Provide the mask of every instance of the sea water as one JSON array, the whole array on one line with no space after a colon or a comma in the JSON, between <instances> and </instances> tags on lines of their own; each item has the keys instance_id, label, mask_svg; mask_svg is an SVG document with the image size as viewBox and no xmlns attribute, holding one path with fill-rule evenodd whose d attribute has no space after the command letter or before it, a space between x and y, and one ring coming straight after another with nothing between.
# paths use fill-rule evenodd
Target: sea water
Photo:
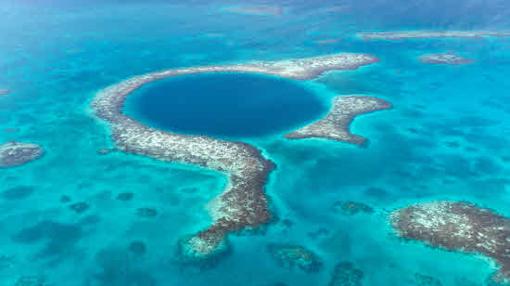
<instances>
[{"instance_id":1,"label":"sea water","mask_svg":"<svg viewBox=\"0 0 510 286\"><path fill-rule=\"evenodd\" d=\"M129 96L124 109L126 114L150 126L176 133L206 135L216 137L252 137L268 135L274 135L279 132L298 128L309 121L315 119L327 110L322 102L312 89L293 81L269 76L238 73L211 73L180 76L157 81L144 86Z\"/></svg>"},{"instance_id":2,"label":"sea water","mask_svg":"<svg viewBox=\"0 0 510 286\"><path fill-rule=\"evenodd\" d=\"M432 248L399 239L388 224L389 211L412 203L446 199L470 201L510 217L508 184L510 112L509 102L510 44L509 39L425 40L399 42L363 42L353 36L356 32L370 30L419 29L510 29L508 4L504 1L372 1L278 1L284 11L277 15L234 14L223 8L239 2L223 1L16 1L1 0L0 11L0 87L10 89L12 94L0 98L0 140L40 143L46 150L44 158L24 166L0 171L0 285L15 285L20 277L43 277L48 285L327 285L336 262L350 261L364 273L364 285L414 285L416 273L433 277L445 285L485 285L496 267L484 258ZM101 156L97 150L113 147L108 127L91 115L90 102L98 90L132 76L170 68L321 55L340 52L367 52L379 57L380 63L353 71L328 73L312 83L319 87L315 95L325 102L333 94L369 94L393 103L394 109L371 114L354 121L353 132L370 138L366 148L321 140L286 141L281 131L262 136L237 137L258 147L279 166L271 175L266 190L276 219L259 232L230 236L231 252L208 270L180 263L176 253L178 239L207 227L211 220L204 206L224 189L227 179L217 172L116 152ZM325 267L313 274L279 266L266 251L268 243L300 244L317 253ZM453 51L474 60L473 64L461 66L424 65L416 59L420 54ZM351 200L373 206L375 213L349 216L333 211L333 202ZM89 207L79 213L72 206L83 202ZM141 216L139 209L156 210L153 216ZM122 199L121 193L132 193L131 200Z\"/></svg>"}]
</instances>

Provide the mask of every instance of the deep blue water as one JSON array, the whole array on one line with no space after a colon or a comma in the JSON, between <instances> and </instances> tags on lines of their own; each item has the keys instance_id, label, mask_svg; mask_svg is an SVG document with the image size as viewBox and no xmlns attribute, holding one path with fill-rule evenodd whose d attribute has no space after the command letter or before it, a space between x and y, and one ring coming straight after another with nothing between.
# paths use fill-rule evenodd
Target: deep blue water
<instances>
[{"instance_id":1,"label":"deep blue water","mask_svg":"<svg viewBox=\"0 0 510 286\"><path fill-rule=\"evenodd\" d=\"M0 89L9 88L12 94L0 98L0 141L27 141L43 145L46 151L42 159L22 167L0 171L0 285L14 286L21 276L43 277L49 285L81 286L218 285L227 286L328 285L335 264L348 260L364 272L364 286L416 285L415 274L431 275L445 286L488 285L495 266L482 257L440 250L399 239L388 225L389 211L416 202L444 199L471 201L510 217L510 149L510 40L505 38L465 40L426 40L399 42L364 42L353 37L356 32L369 30L420 29L465 29L510 30L510 6L507 0L450 0L242 1L194 1L0 0ZM393 110L371 114L354 121L353 130L371 139L366 149L322 140L286 141L280 131L263 136L239 136L235 139L252 143L277 165L266 190L277 220L257 232L230 236L231 252L210 269L201 269L179 263L175 252L179 239L206 226L211 221L204 206L227 184L224 176L211 171L115 152L101 156L97 149L112 147L109 130L92 116L89 105L97 90L132 76L169 68L310 56L341 52L368 52L380 58L380 63L354 71L333 72L305 85L324 103L337 94L367 94L383 98L393 103ZM265 249L269 243L297 243L314 251L322 259L324 267L314 274L279 266ZM417 59L420 55L435 52L455 52L474 60L473 64L462 66L422 65ZM262 16L227 12L230 5L257 4L279 5L282 14ZM349 216L333 210L334 201L359 201L374 207L374 213ZM155 217L139 216L141 207L157 210ZM75 211L82 202L89 206L82 212ZM142 242L146 252L132 250Z\"/></svg>"},{"instance_id":2,"label":"deep blue water","mask_svg":"<svg viewBox=\"0 0 510 286\"><path fill-rule=\"evenodd\" d=\"M151 126L175 132L190 134L197 134L224 137L260 136L275 134L281 131L297 128L311 120L319 117L326 109L324 105L311 89L293 81L267 76L248 74L220 73L222 74L204 74L181 76L154 82L143 87L128 98L125 108L126 113Z\"/></svg>"}]
</instances>

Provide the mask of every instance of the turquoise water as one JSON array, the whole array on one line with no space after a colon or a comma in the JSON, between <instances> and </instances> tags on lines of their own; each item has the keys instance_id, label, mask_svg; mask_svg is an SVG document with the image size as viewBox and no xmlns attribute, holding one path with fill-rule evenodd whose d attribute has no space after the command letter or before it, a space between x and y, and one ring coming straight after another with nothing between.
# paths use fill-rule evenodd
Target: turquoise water
<instances>
[{"instance_id":1,"label":"turquoise water","mask_svg":"<svg viewBox=\"0 0 510 286\"><path fill-rule=\"evenodd\" d=\"M327 110L325 106L310 88L306 88L303 84L279 78L249 74L222 73L218 74L201 74L176 77L158 81L145 86L135 92L128 99L125 106L125 113L153 127L185 134L197 134L221 137L249 137L269 135L274 135L282 131L295 129L320 116Z\"/></svg>"},{"instance_id":2,"label":"turquoise water","mask_svg":"<svg viewBox=\"0 0 510 286\"><path fill-rule=\"evenodd\" d=\"M12 94L0 98L0 141L18 140L41 144L47 152L42 159L22 167L0 170L0 285L14 285L20 276L43 276L49 285L279 285L326 285L337 262L350 261L364 272L364 285L414 285L415 273L433 276L444 285L486 285L495 267L482 257L442 251L397 238L387 224L388 211L411 203L439 199L467 200L509 215L510 113L509 97L510 39L430 40L399 42L361 42L352 35L358 31L397 29L510 29L510 7L503 1L410 1L280 1L284 13L270 16L229 13L222 9L233 1L191 1L185 4L168 1L3 1L0 5L0 88L9 88ZM205 228L210 220L204 206L221 191L227 181L221 174L193 167L170 164L119 152L99 155L97 149L113 147L107 127L90 115L90 101L98 90L131 76L168 68L319 55L343 51L373 53L381 62L355 71L329 73L311 83L315 95L324 103L336 94L370 94L393 102L394 109L365 116L355 122L352 130L371 139L367 148L319 140L287 141L279 134L241 139L262 149L278 166L266 188L277 220L259 232L231 236L232 251L209 270L181 264L175 254L179 238ZM314 274L280 267L265 250L269 243L298 243L317 253L325 266ZM423 53L454 51L475 61L472 65L460 66L422 65L416 58ZM347 216L331 210L335 201L361 201L373 207L376 213ZM154 217L139 216L140 207L157 210ZM79 214L70 206L84 202L90 207ZM133 242L143 242L146 251L131 246ZM132 193L132 200L118 199L125 192Z\"/></svg>"}]
</instances>

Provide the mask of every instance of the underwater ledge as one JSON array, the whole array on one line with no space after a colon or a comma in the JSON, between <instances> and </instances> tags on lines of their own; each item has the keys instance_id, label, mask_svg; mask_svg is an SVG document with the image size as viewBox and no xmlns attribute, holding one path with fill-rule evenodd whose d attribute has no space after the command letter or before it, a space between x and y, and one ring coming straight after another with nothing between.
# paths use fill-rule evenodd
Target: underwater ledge
<instances>
[{"instance_id":1,"label":"underwater ledge","mask_svg":"<svg viewBox=\"0 0 510 286\"><path fill-rule=\"evenodd\" d=\"M270 173L275 167L273 162L265 158L258 149L246 143L222 140L204 136L183 135L151 128L126 115L122 111L125 100L131 93L147 83L166 78L182 75L202 73L227 72L259 73L299 80L307 80L316 78L326 72L334 70L351 70L379 61L375 57L365 54L342 53L324 56L276 61L261 61L242 64L205 66L166 70L133 77L99 91L93 100L92 107L96 116L109 124L114 142L118 148L124 152L146 156L159 160L196 165L222 172L228 176L229 184L221 194L211 202L209 210L213 220L212 225L183 241L180 247L182 255L191 260L202 260L207 259L225 250L227 234L247 228L255 228L270 221L271 215L264 189Z\"/></svg>"}]
</instances>

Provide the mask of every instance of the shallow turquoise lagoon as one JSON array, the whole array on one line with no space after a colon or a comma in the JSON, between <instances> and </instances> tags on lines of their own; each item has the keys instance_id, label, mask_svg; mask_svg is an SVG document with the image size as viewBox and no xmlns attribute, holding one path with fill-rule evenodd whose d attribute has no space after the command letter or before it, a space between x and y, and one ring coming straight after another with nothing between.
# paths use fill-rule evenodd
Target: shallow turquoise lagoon
<instances>
[{"instance_id":1,"label":"shallow turquoise lagoon","mask_svg":"<svg viewBox=\"0 0 510 286\"><path fill-rule=\"evenodd\" d=\"M0 97L0 141L28 141L44 146L44 158L21 167L0 170L0 285L11 286L27 278L54 286L149 286L198 285L225 286L328 285L335 264L348 260L364 273L363 286L416 286L416 274L431 276L445 286L494 285L490 278L497 266L481 256L443 251L398 238L388 224L389 211L412 203L442 199L470 201L510 217L509 165L510 161L510 40L506 38L363 42L354 36L359 31L414 29L510 30L510 8L507 1L383 1L216 1L102 1L0 0L0 89L8 88L11 94ZM278 82L277 99L263 92L263 108L273 100L296 107L299 114L286 114L278 128L263 128L261 134L252 133L261 122L251 121L245 130L236 125L227 135L256 146L277 165L266 188L275 220L258 230L230 236L230 252L205 268L182 263L177 253L178 240L207 226L211 219L204 207L228 184L224 175L192 166L167 163L116 151L102 156L100 148L113 148L108 127L93 116L89 104L99 90L130 77L162 69L311 56L340 52L365 52L379 57L379 63L353 71L331 72L311 82L290 85L301 97L294 97L281 91L283 82ZM370 139L365 148L321 140L289 141L282 137L284 130L311 120L323 112L333 95L368 94L390 101L395 108L357 118L352 130ZM266 250L269 243L299 244L315 252L324 264L320 271L309 273L279 265ZM421 54L452 51L475 61L463 66L425 65L416 60ZM334 209L336 201L361 201L375 210L370 214L347 215ZM282 12L262 14L224 8L237 5L278 5ZM166 96L171 84L194 85L177 79L162 82L165 92L153 104L176 98ZM224 110L226 101L205 98L215 111ZM263 88L273 89L276 79L263 79ZM190 113L199 105L184 105ZM305 103L314 107L313 112L301 106Z\"/></svg>"}]
</instances>

